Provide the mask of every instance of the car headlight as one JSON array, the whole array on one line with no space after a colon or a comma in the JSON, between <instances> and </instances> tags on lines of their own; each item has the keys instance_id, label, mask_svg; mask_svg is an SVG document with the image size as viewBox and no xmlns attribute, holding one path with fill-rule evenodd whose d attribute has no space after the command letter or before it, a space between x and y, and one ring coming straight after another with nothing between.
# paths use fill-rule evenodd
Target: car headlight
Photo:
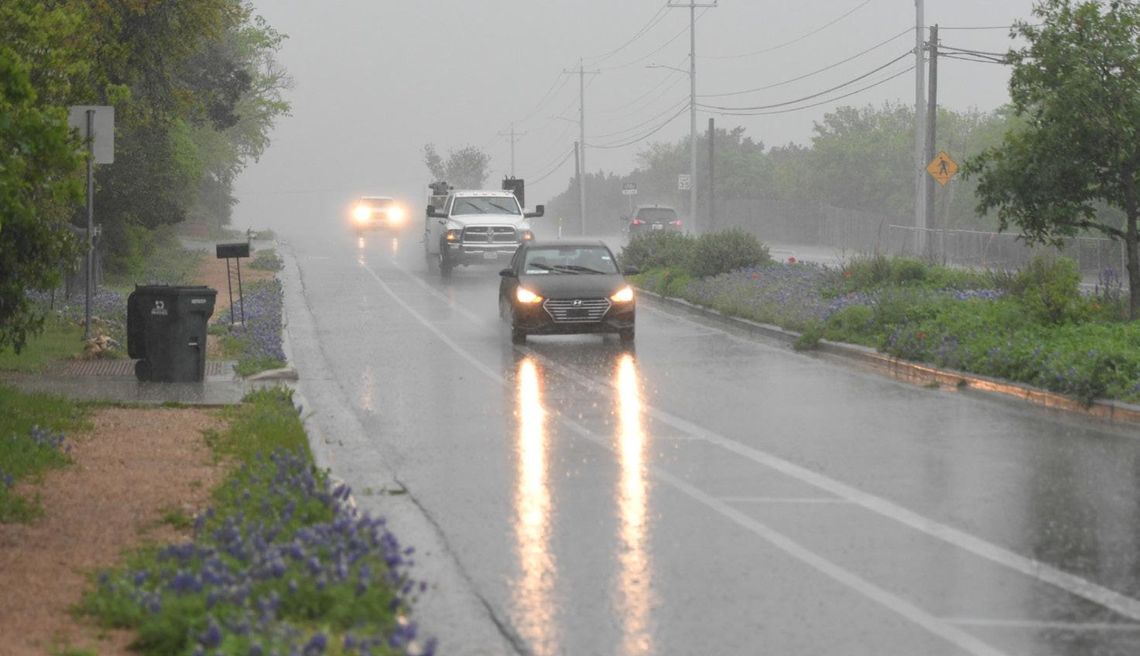
<instances>
[{"instance_id":1,"label":"car headlight","mask_svg":"<svg viewBox=\"0 0 1140 656\"><path fill-rule=\"evenodd\" d=\"M609 297L616 303L627 303L633 301L634 297L634 292L630 286L626 286Z\"/></svg>"},{"instance_id":2,"label":"car headlight","mask_svg":"<svg viewBox=\"0 0 1140 656\"><path fill-rule=\"evenodd\" d=\"M371 209L364 205L357 205L353 211L353 218L359 223L367 222L371 217Z\"/></svg>"},{"instance_id":3,"label":"car headlight","mask_svg":"<svg viewBox=\"0 0 1140 656\"><path fill-rule=\"evenodd\" d=\"M523 287L518 287L516 291L516 298L520 303L529 304L540 303L543 299L541 296Z\"/></svg>"}]
</instances>

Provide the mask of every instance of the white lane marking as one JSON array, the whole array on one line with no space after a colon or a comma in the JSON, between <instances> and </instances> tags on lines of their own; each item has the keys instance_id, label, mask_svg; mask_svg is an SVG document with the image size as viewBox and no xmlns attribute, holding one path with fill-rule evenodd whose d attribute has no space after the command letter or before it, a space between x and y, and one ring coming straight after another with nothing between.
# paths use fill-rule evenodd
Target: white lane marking
<instances>
[{"instance_id":1,"label":"white lane marking","mask_svg":"<svg viewBox=\"0 0 1140 656\"><path fill-rule=\"evenodd\" d=\"M1005 656L1004 652L999 651L967 632L924 611L913 604L895 595L850 571L843 568L804 547L785 535L752 518L685 481L656 466L648 466L648 471L656 478L760 537L775 547L819 572L918 625L968 653L980 656ZM508 381L499 373L483 363L446 335L441 330L402 299L363 261L362 266L391 298L460 357L472 365L475 369L500 385L507 385ZM612 440L598 435L557 411L548 409L561 423L584 439L612 452L614 448Z\"/></svg>"},{"instance_id":2,"label":"white lane marking","mask_svg":"<svg viewBox=\"0 0 1140 656\"><path fill-rule=\"evenodd\" d=\"M863 491L760 450L753 448L675 416L647 403L647 413L655 419L692 436L849 501L875 513L1025 575L1102 606L1130 619L1140 621L1140 601L1037 560L1029 558L917 513L885 499ZM525 349L549 368L559 371L567 378L589 389L614 391L612 383L592 379L530 350ZM451 300L413 275L401 268L404 272L450 305ZM702 325L687 318L669 314L668 316L693 325ZM461 313L478 323L485 323L477 316L461 309Z\"/></svg>"},{"instance_id":3,"label":"white lane marking","mask_svg":"<svg viewBox=\"0 0 1140 656\"><path fill-rule=\"evenodd\" d=\"M1106 631L1140 631L1140 624L1093 622L1087 623L1008 619L958 618L950 617L943 620L955 625L985 628L997 628L1076 631L1091 631L1095 632Z\"/></svg>"},{"instance_id":4,"label":"white lane marking","mask_svg":"<svg viewBox=\"0 0 1140 656\"><path fill-rule=\"evenodd\" d=\"M729 503L752 504L850 504L851 500L833 497L773 497L769 496L759 497L742 497L738 496L734 497L720 497L720 500Z\"/></svg>"}]
</instances>

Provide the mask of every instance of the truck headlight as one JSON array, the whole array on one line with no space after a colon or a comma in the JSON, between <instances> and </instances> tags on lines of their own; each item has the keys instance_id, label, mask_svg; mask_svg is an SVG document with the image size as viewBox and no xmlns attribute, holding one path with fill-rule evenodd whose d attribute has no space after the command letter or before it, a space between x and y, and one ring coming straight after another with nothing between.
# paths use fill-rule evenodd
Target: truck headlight
<instances>
[{"instance_id":1,"label":"truck headlight","mask_svg":"<svg viewBox=\"0 0 1140 656\"><path fill-rule=\"evenodd\" d=\"M388 219L391 223L398 224L402 223L405 217L405 214L403 208L396 206L388 208L387 215Z\"/></svg>"},{"instance_id":2,"label":"truck headlight","mask_svg":"<svg viewBox=\"0 0 1140 656\"><path fill-rule=\"evenodd\" d=\"M365 205L359 205L354 208L352 215L357 223L366 223L371 217L371 209Z\"/></svg>"},{"instance_id":3,"label":"truck headlight","mask_svg":"<svg viewBox=\"0 0 1140 656\"><path fill-rule=\"evenodd\" d=\"M520 303L527 304L533 304L541 302L544 299L539 295L523 287L518 287L516 291L516 298Z\"/></svg>"},{"instance_id":4,"label":"truck headlight","mask_svg":"<svg viewBox=\"0 0 1140 656\"><path fill-rule=\"evenodd\" d=\"M534 241L534 233L530 230L521 230L521 237L523 241Z\"/></svg>"},{"instance_id":5,"label":"truck headlight","mask_svg":"<svg viewBox=\"0 0 1140 656\"><path fill-rule=\"evenodd\" d=\"M450 229L446 231L445 236L446 241L455 243L460 241L461 237L462 231L458 229Z\"/></svg>"},{"instance_id":6,"label":"truck headlight","mask_svg":"<svg viewBox=\"0 0 1140 656\"><path fill-rule=\"evenodd\" d=\"M630 286L626 286L609 297L616 303L626 303L631 302L634 298L634 292Z\"/></svg>"}]
</instances>

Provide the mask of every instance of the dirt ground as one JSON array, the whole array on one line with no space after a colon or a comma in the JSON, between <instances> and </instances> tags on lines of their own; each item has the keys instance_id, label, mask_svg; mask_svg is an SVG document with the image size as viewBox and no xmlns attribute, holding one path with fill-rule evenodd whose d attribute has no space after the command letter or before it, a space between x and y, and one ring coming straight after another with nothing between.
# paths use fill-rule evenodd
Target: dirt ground
<instances>
[{"instance_id":1,"label":"dirt ground","mask_svg":"<svg viewBox=\"0 0 1140 656\"><path fill-rule=\"evenodd\" d=\"M101 655L129 654L130 633L104 630L72 615L69 609L79 602L91 572L118 563L124 551L150 543L165 544L189 537L163 522L163 516L175 510L191 517L206 507L210 490L224 478L224 466L214 462L202 431L225 427L216 410L178 409L101 408L91 413L92 430L69 436L73 465L47 474L41 483L16 486L22 494L38 495L45 515L28 524L0 524L0 650L6 656L48 656L68 647L85 648Z\"/></svg>"},{"instance_id":2,"label":"dirt ground","mask_svg":"<svg viewBox=\"0 0 1140 656\"><path fill-rule=\"evenodd\" d=\"M164 544L189 538L163 521L163 516L176 511L191 517L206 507L210 490L224 478L224 467L213 461L202 431L225 428L216 410L160 408L100 408L91 413L92 430L68 436L73 465L48 473L40 482L17 485L19 493L39 497L45 515L27 524L0 524L0 656L50 656L70 647L87 649L102 656L128 655L132 634L121 631L106 631L72 614L71 608L79 602L92 572L120 563L123 553L146 544ZM215 318L228 303L226 261L203 256L195 282L218 290ZM274 277L274 273L242 267L242 283L246 284ZM208 358L220 358L216 343ZM235 270L233 284L236 303L238 291Z\"/></svg>"}]
</instances>

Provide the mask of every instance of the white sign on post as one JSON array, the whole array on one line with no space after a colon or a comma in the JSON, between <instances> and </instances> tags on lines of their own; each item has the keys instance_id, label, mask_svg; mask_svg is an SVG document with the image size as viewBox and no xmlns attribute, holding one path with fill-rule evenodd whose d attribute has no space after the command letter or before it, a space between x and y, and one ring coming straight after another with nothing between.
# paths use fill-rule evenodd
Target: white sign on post
<instances>
[{"instance_id":1,"label":"white sign on post","mask_svg":"<svg viewBox=\"0 0 1140 656\"><path fill-rule=\"evenodd\" d=\"M89 136L93 136L93 142L94 162L98 164L109 164L114 162L114 106L98 106L80 105L70 107L68 121L69 127L79 132L79 136L86 142ZM94 112L93 119L93 135L87 135L87 114L89 110Z\"/></svg>"},{"instance_id":2,"label":"white sign on post","mask_svg":"<svg viewBox=\"0 0 1140 656\"><path fill-rule=\"evenodd\" d=\"M637 195L638 191L636 183L628 182L623 184L622 189L622 195Z\"/></svg>"},{"instance_id":3,"label":"white sign on post","mask_svg":"<svg viewBox=\"0 0 1140 656\"><path fill-rule=\"evenodd\" d=\"M678 174L678 190L685 191L690 190L692 186L691 181L691 174Z\"/></svg>"}]
</instances>

